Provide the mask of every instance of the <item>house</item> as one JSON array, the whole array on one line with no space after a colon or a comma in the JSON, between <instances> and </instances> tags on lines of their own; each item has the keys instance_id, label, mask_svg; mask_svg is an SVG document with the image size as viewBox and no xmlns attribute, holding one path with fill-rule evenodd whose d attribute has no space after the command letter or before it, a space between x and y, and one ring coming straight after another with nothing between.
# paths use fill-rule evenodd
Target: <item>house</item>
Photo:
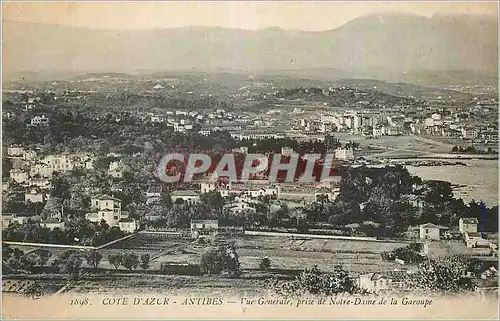
<instances>
[{"instance_id":1,"label":"house","mask_svg":"<svg viewBox=\"0 0 500 321\"><path fill-rule=\"evenodd\" d=\"M10 178L15 181L19 183L27 182L29 178L29 176L28 172L25 171L20 169L11 169L9 172Z\"/></svg>"},{"instance_id":2,"label":"house","mask_svg":"<svg viewBox=\"0 0 500 321\"><path fill-rule=\"evenodd\" d=\"M462 137L466 139L475 139L478 137L479 133L479 131L475 128L474 128L465 127L461 129Z\"/></svg>"},{"instance_id":3,"label":"house","mask_svg":"<svg viewBox=\"0 0 500 321\"><path fill-rule=\"evenodd\" d=\"M370 273L366 274L360 275L356 281L358 287L372 293L390 289L392 284L392 278L383 275L379 273Z\"/></svg>"},{"instance_id":4,"label":"house","mask_svg":"<svg viewBox=\"0 0 500 321\"><path fill-rule=\"evenodd\" d=\"M48 228L51 230L56 229L54 228L59 228L60 230L64 230L65 226L65 223L62 221L58 219L54 218L48 218L48 219L41 221L40 224L41 227Z\"/></svg>"},{"instance_id":5,"label":"house","mask_svg":"<svg viewBox=\"0 0 500 321\"><path fill-rule=\"evenodd\" d=\"M404 198L412 207L416 209L420 212L423 210L425 203L423 197L415 195L405 195Z\"/></svg>"},{"instance_id":6,"label":"house","mask_svg":"<svg viewBox=\"0 0 500 321\"><path fill-rule=\"evenodd\" d=\"M159 184L150 184L146 193L146 197L149 198L157 198L161 197L162 190L162 186Z\"/></svg>"},{"instance_id":7,"label":"house","mask_svg":"<svg viewBox=\"0 0 500 321\"><path fill-rule=\"evenodd\" d=\"M40 125L48 125L49 121L49 120L46 115L42 114L43 115L38 115L34 116L31 120L31 125L35 126Z\"/></svg>"},{"instance_id":8,"label":"house","mask_svg":"<svg viewBox=\"0 0 500 321\"><path fill-rule=\"evenodd\" d=\"M199 202L200 201L200 197L198 193L194 191L190 190L176 190L171 193L171 198L173 203L177 203L175 202L180 199L184 202L188 204L195 204Z\"/></svg>"},{"instance_id":9,"label":"house","mask_svg":"<svg viewBox=\"0 0 500 321\"><path fill-rule=\"evenodd\" d=\"M248 154L248 147L244 146L243 146L236 148L232 149L232 152L235 153ZM283 155L283 152L282 153Z\"/></svg>"},{"instance_id":10,"label":"house","mask_svg":"<svg viewBox=\"0 0 500 321\"><path fill-rule=\"evenodd\" d=\"M119 220L118 225L121 231L129 233L134 233L137 229L138 228L137 221L133 219L127 218L123 218Z\"/></svg>"},{"instance_id":11,"label":"house","mask_svg":"<svg viewBox=\"0 0 500 321\"><path fill-rule=\"evenodd\" d=\"M206 182L202 182L200 185L200 190L201 194L208 193L212 191L215 191L217 186L216 187L216 183Z\"/></svg>"},{"instance_id":12,"label":"house","mask_svg":"<svg viewBox=\"0 0 500 321\"><path fill-rule=\"evenodd\" d=\"M48 164L44 164L40 163L41 164L36 164L30 167L30 176L35 177L37 176L47 178L52 178L53 173L54 171Z\"/></svg>"},{"instance_id":13,"label":"house","mask_svg":"<svg viewBox=\"0 0 500 321\"><path fill-rule=\"evenodd\" d=\"M211 130L210 128L202 127L199 131L198 133L205 136L209 136L211 134Z\"/></svg>"},{"instance_id":14,"label":"house","mask_svg":"<svg viewBox=\"0 0 500 321\"><path fill-rule=\"evenodd\" d=\"M144 217L146 221L157 221L161 219L163 217L160 215L155 214L151 213L149 213L144 216Z\"/></svg>"},{"instance_id":15,"label":"house","mask_svg":"<svg viewBox=\"0 0 500 321\"><path fill-rule=\"evenodd\" d=\"M151 184L148 186L148 190L146 192L146 196L147 200L146 203L148 204L152 204L157 203L160 201L162 192L162 186L158 184Z\"/></svg>"},{"instance_id":16,"label":"house","mask_svg":"<svg viewBox=\"0 0 500 321\"><path fill-rule=\"evenodd\" d=\"M464 233L463 234L464 240L466 243L467 247L471 248L480 247L489 247L489 243L487 240L483 239L481 233L477 232L466 232Z\"/></svg>"},{"instance_id":17,"label":"house","mask_svg":"<svg viewBox=\"0 0 500 321\"><path fill-rule=\"evenodd\" d=\"M202 236L214 236L218 234L218 220L191 220L191 235L194 239L198 238Z\"/></svg>"},{"instance_id":18,"label":"house","mask_svg":"<svg viewBox=\"0 0 500 321\"><path fill-rule=\"evenodd\" d=\"M469 233L477 233L478 231L478 227L479 223L477 218L460 218L459 221L459 230L462 234Z\"/></svg>"},{"instance_id":19,"label":"house","mask_svg":"<svg viewBox=\"0 0 500 321\"><path fill-rule=\"evenodd\" d=\"M439 240L441 239L441 232L449 228L430 223L426 223L419 226L419 233L420 239Z\"/></svg>"},{"instance_id":20,"label":"house","mask_svg":"<svg viewBox=\"0 0 500 321\"><path fill-rule=\"evenodd\" d=\"M31 177L29 181L30 186L34 186L43 189L47 189L51 188L51 184L49 180L45 178L37 178Z\"/></svg>"},{"instance_id":21,"label":"house","mask_svg":"<svg viewBox=\"0 0 500 321\"><path fill-rule=\"evenodd\" d=\"M497 131L487 130L489 131L485 131L481 132L481 138L487 141L488 142L498 142L498 133Z\"/></svg>"},{"instance_id":22,"label":"house","mask_svg":"<svg viewBox=\"0 0 500 321\"><path fill-rule=\"evenodd\" d=\"M7 156L12 157L18 157L23 156L24 152L24 148L20 146L14 145L13 145L7 148Z\"/></svg>"},{"instance_id":23,"label":"house","mask_svg":"<svg viewBox=\"0 0 500 321\"><path fill-rule=\"evenodd\" d=\"M121 215L121 200L108 195L99 195L91 198L91 213L86 213L86 218L92 222L100 222L101 220L105 220L107 224L113 227L118 225L118 221L122 218Z\"/></svg>"},{"instance_id":24,"label":"house","mask_svg":"<svg viewBox=\"0 0 500 321\"><path fill-rule=\"evenodd\" d=\"M409 226L407 229L407 231L405 233L406 238L411 239L418 239L420 236L420 227L418 226Z\"/></svg>"},{"instance_id":25,"label":"house","mask_svg":"<svg viewBox=\"0 0 500 321\"><path fill-rule=\"evenodd\" d=\"M32 203L43 203L45 200L45 193L41 192L40 190L36 188L32 188L32 189L25 193L25 202L26 204L29 200Z\"/></svg>"},{"instance_id":26,"label":"house","mask_svg":"<svg viewBox=\"0 0 500 321\"><path fill-rule=\"evenodd\" d=\"M320 197L324 197L329 201L334 201L336 197L341 193L337 192L334 192L329 189L325 187L322 187L316 191L315 196L316 200L318 200L322 198Z\"/></svg>"},{"instance_id":27,"label":"house","mask_svg":"<svg viewBox=\"0 0 500 321\"><path fill-rule=\"evenodd\" d=\"M290 157L294 152L293 148L289 147L282 147L281 150L281 155L286 157Z\"/></svg>"},{"instance_id":28,"label":"house","mask_svg":"<svg viewBox=\"0 0 500 321\"><path fill-rule=\"evenodd\" d=\"M23 159L26 161L32 161L36 159L37 154L36 152L31 150L26 150L28 151L24 151L23 155Z\"/></svg>"},{"instance_id":29,"label":"house","mask_svg":"<svg viewBox=\"0 0 500 321\"><path fill-rule=\"evenodd\" d=\"M235 201L227 204L223 207L226 209L230 212L234 214L236 214L247 211L256 212L256 208L252 205L256 203L252 201L254 200L242 198L237 197Z\"/></svg>"},{"instance_id":30,"label":"house","mask_svg":"<svg viewBox=\"0 0 500 321\"><path fill-rule=\"evenodd\" d=\"M21 216L16 214L2 213L2 229L3 229L7 228L10 224L16 222L14 223L22 224L26 223L30 218L26 216Z\"/></svg>"},{"instance_id":31,"label":"house","mask_svg":"<svg viewBox=\"0 0 500 321\"><path fill-rule=\"evenodd\" d=\"M480 233L466 233L466 244L468 248L486 248L491 249L490 246L490 242L487 240L481 237Z\"/></svg>"},{"instance_id":32,"label":"house","mask_svg":"<svg viewBox=\"0 0 500 321\"><path fill-rule=\"evenodd\" d=\"M385 135L385 127L381 126L374 126L372 130L372 136L375 137L380 137L384 135Z\"/></svg>"},{"instance_id":33,"label":"house","mask_svg":"<svg viewBox=\"0 0 500 321\"><path fill-rule=\"evenodd\" d=\"M66 171L70 171L74 169L75 165L71 157L68 155L62 154L64 155L50 155L46 156L43 160L43 163L48 165L51 170L54 171L62 172Z\"/></svg>"},{"instance_id":34,"label":"house","mask_svg":"<svg viewBox=\"0 0 500 321\"><path fill-rule=\"evenodd\" d=\"M112 176L114 178L122 178L123 176L124 171L124 167L121 162L120 162L112 161L114 162L110 162L108 170L108 175Z\"/></svg>"},{"instance_id":35,"label":"house","mask_svg":"<svg viewBox=\"0 0 500 321\"><path fill-rule=\"evenodd\" d=\"M340 160L350 160L354 158L353 150L349 148L336 148L334 152L334 158Z\"/></svg>"},{"instance_id":36,"label":"house","mask_svg":"<svg viewBox=\"0 0 500 321\"><path fill-rule=\"evenodd\" d=\"M100 210L111 210L119 214L121 211L121 200L120 200L116 198L105 194L103 194L92 197L91 202L91 209L99 211Z\"/></svg>"}]
</instances>

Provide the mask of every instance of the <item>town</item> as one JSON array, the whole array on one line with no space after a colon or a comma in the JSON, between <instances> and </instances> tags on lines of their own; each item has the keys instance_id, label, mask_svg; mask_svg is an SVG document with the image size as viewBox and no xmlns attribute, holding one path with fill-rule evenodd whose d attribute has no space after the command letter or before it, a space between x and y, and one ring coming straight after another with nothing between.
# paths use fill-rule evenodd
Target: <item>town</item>
<instances>
[{"instance_id":1,"label":"town","mask_svg":"<svg viewBox=\"0 0 500 321\"><path fill-rule=\"evenodd\" d=\"M461 90L435 89L395 95L366 82L319 86L317 82L249 75L231 75L137 76L114 74L94 74L71 80L8 83L3 94L2 209L4 292L34 291L57 292L66 284L66 276L79 281L65 291L94 291L126 282L133 289L138 266L144 272L137 279L149 278L148 286L160 290L165 281L158 276L189 276L188 291L203 291L198 285L201 275L211 275L209 281L236 290L244 288L258 293L267 284L279 291L289 288L282 282L300 282L300 273L341 275L346 268L350 276L337 288L325 290L327 294L346 292L413 291L423 285L435 291L475 290L489 292L497 288L498 219L497 190L484 191L494 203L457 197L457 186L449 182L417 175L409 170L422 167L456 170L478 160L493 170L497 161L498 129L497 115L498 94L491 88ZM163 182L156 173L162 157L169 153L205 153L209 155L233 154L239 165L246 154L279 155L286 158L296 154L333 154L332 173L327 179L308 182L278 180L269 182L269 167L236 182L220 177L215 181L206 173L196 174L191 182ZM429 276L424 264L461 266L458 285L421 284ZM222 266L211 262L222 254L230 256ZM47 288L42 276L55 275L57 280ZM105 281L94 277L103 274ZM218 279L219 273L230 275Z\"/></svg>"}]
</instances>

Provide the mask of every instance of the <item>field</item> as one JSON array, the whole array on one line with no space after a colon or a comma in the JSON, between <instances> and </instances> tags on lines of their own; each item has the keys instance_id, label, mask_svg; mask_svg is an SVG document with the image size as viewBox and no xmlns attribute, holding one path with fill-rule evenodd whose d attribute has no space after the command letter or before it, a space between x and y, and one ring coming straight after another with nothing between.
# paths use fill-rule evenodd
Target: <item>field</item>
<instances>
[{"instance_id":1,"label":"field","mask_svg":"<svg viewBox=\"0 0 500 321\"><path fill-rule=\"evenodd\" d=\"M242 270L257 269L262 258L267 257L273 262L272 267L281 269L298 270L316 265L321 269L327 271L332 270L335 264L341 264L347 267L352 273L367 272L393 267L390 263L380 260L380 252L390 250L402 246L402 243L383 242L373 242L338 240L322 240L318 239L300 240L283 237L251 236L246 236L228 240L236 243ZM138 254L147 253L151 256L153 269L158 269L162 262L182 262L194 264L198 264L201 254L205 251L207 246L195 244L188 239L171 236L152 234L140 234L139 236L114 245L110 248L102 251L104 258L114 252L132 251Z\"/></svg>"},{"instance_id":2,"label":"field","mask_svg":"<svg viewBox=\"0 0 500 321\"><path fill-rule=\"evenodd\" d=\"M139 255L148 253L152 260L149 275L137 271L127 275L123 269L117 276L114 272L109 271L98 278L93 277L79 282L70 292L145 292L154 293L167 291L174 294L192 293L209 294L234 294L243 292L249 295L260 293L265 289L265 280L273 275L284 277L283 271L296 272L315 265L323 271L331 271L336 264L341 264L354 276L364 273L395 269L401 266L396 263L382 260L379 253L406 245L405 243L349 241L345 240L293 239L286 237L246 236L227 240L235 242L243 274L237 279L222 277L171 275L163 275L158 273L162 262L177 262L198 264L202 253L207 249L208 245L195 244L189 239L155 233L140 233L137 237L120 242L100 251L103 255L102 268L113 269L106 260L109 254L133 252ZM272 262L270 271L264 272L259 269L260 260L267 256Z\"/></svg>"},{"instance_id":3,"label":"field","mask_svg":"<svg viewBox=\"0 0 500 321\"><path fill-rule=\"evenodd\" d=\"M190 294L231 295L241 294L256 295L266 290L266 280L273 276L284 278L290 278L305 268L310 268L316 265L321 271L332 271L336 265L341 265L348 270L350 275L354 277L360 274L400 269L402 266L394 262L383 261L380 254L384 251L389 251L407 244L403 242L341 240L331 239L293 238L281 236L242 236L228 240L236 244L242 271L240 278L230 278L223 276L164 275L160 271L161 263L168 262L198 264L201 256L209 245L198 244L187 238L159 233L141 233L134 237L112 245L108 248L99 250L103 257L97 274L85 263L86 272L82 275L82 279L68 287L67 291L75 293L171 293L177 295ZM122 253L150 254L151 264L147 272L138 269L129 272L121 266L117 271L108 263L108 255ZM462 253L472 255L462 242L431 242L429 248L429 256L438 256ZM57 279L60 285L65 283L65 275L50 274L46 275L30 275L43 283L48 277ZM271 261L270 271L260 271L259 264L263 257L268 257ZM59 249L52 254L60 253Z\"/></svg>"}]
</instances>

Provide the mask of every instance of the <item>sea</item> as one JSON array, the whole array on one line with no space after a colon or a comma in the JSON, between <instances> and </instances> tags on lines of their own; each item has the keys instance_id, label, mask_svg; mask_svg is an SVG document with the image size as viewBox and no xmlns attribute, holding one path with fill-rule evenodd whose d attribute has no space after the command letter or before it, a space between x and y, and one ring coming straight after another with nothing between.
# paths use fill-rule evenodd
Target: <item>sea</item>
<instances>
[{"instance_id":1,"label":"sea","mask_svg":"<svg viewBox=\"0 0 500 321\"><path fill-rule=\"evenodd\" d=\"M454 196L462 199L467 203L472 200L479 201L481 200L485 202L487 207L498 205L498 159L491 160L481 159L474 159L468 160L460 159L459 161L468 166L431 166L425 167L405 166L412 175L416 175L420 177L424 180L437 180L448 181L454 185ZM438 161L443 159L434 159Z\"/></svg>"}]
</instances>

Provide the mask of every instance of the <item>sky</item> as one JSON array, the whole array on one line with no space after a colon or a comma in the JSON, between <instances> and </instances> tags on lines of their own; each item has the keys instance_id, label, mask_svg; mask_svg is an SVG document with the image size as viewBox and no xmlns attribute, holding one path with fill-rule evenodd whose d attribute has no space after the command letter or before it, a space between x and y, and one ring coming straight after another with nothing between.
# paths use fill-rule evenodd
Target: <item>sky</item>
<instances>
[{"instance_id":1,"label":"sky","mask_svg":"<svg viewBox=\"0 0 500 321\"><path fill-rule=\"evenodd\" d=\"M430 17L435 14L486 14L498 17L498 1L482 2L447 2L443 1L427 2L349 2L319 1L301 2L297 1L243 2L229 1L175 2L63 2L2 2L2 18L7 20L68 25L98 29L140 29L194 26L215 26L244 29L262 29L270 27L316 31L333 29L356 17L376 13L389 13L400 12Z\"/></svg>"}]
</instances>

